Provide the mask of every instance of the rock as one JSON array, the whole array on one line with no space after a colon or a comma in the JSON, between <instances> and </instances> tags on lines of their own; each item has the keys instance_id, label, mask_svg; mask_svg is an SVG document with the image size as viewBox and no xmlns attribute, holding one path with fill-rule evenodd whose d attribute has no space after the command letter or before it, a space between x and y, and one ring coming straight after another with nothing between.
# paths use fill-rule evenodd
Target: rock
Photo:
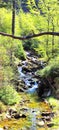
<instances>
[{"instance_id":1,"label":"rock","mask_svg":"<svg viewBox=\"0 0 59 130\"><path fill-rule=\"evenodd\" d=\"M33 64L38 64L37 56L36 58L34 57L32 57L31 60L31 62L35 63Z\"/></svg>"},{"instance_id":2,"label":"rock","mask_svg":"<svg viewBox=\"0 0 59 130\"><path fill-rule=\"evenodd\" d=\"M8 130L8 126L4 126L3 128L4 130Z\"/></svg>"},{"instance_id":3,"label":"rock","mask_svg":"<svg viewBox=\"0 0 59 130\"><path fill-rule=\"evenodd\" d=\"M17 65L17 66L21 66L22 64L21 60Z\"/></svg>"},{"instance_id":4,"label":"rock","mask_svg":"<svg viewBox=\"0 0 59 130\"><path fill-rule=\"evenodd\" d=\"M30 68L27 66L23 66L22 69L23 71L27 72L31 72Z\"/></svg>"},{"instance_id":5,"label":"rock","mask_svg":"<svg viewBox=\"0 0 59 130\"><path fill-rule=\"evenodd\" d=\"M37 123L37 124L39 127L43 127L44 125L45 124L43 120L39 120Z\"/></svg>"},{"instance_id":6,"label":"rock","mask_svg":"<svg viewBox=\"0 0 59 130\"><path fill-rule=\"evenodd\" d=\"M18 86L17 89L18 92L25 92L25 89L22 87Z\"/></svg>"},{"instance_id":7,"label":"rock","mask_svg":"<svg viewBox=\"0 0 59 130\"><path fill-rule=\"evenodd\" d=\"M51 116L55 113L51 112L47 112L49 111L45 112L42 112L41 116Z\"/></svg>"},{"instance_id":8,"label":"rock","mask_svg":"<svg viewBox=\"0 0 59 130\"><path fill-rule=\"evenodd\" d=\"M38 94L41 98L45 98L51 95L51 88L50 83L47 78L45 78L41 79L41 82L39 83L38 90Z\"/></svg>"},{"instance_id":9,"label":"rock","mask_svg":"<svg viewBox=\"0 0 59 130\"><path fill-rule=\"evenodd\" d=\"M46 126L50 127L54 126L54 123L51 122L46 124L48 125Z\"/></svg>"},{"instance_id":10,"label":"rock","mask_svg":"<svg viewBox=\"0 0 59 130\"><path fill-rule=\"evenodd\" d=\"M15 114L14 117L16 119L22 118L26 118L26 115L24 114Z\"/></svg>"},{"instance_id":11,"label":"rock","mask_svg":"<svg viewBox=\"0 0 59 130\"><path fill-rule=\"evenodd\" d=\"M16 109L12 108L9 108L6 114L6 118L10 119L14 117L17 113Z\"/></svg>"},{"instance_id":12,"label":"rock","mask_svg":"<svg viewBox=\"0 0 59 130\"><path fill-rule=\"evenodd\" d=\"M51 94L51 90L47 89L44 89L44 94L43 92L42 97L49 97Z\"/></svg>"},{"instance_id":13,"label":"rock","mask_svg":"<svg viewBox=\"0 0 59 130\"><path fill-rule=\"evenodd\" d=\"M51 116L45 116L41 119L48 121L51 121Z\"/></svg>"},{"instance_id":14,"label":"rock","mask_svg":"<svg viewBox=\"0 0 59 130\"><path fill-rule=\"evenodd\" d=\"M13 118L17 119L22 118L26 118L26 115L21 113L18 113L16 109L10 108L7 112L6 116L8 119Z\"/></svg>"},{"instance_id":15,"label":"rock","mask_svg":"<svg viewBox=\"0 0 59 130\"><path fill-rule=\"evenodd\" d=\"M11 115L17 113L17 110L14 108L9 108L9 110L8 111L10 116L13 116Z\"/></svg>"},{"instance_id":16,"label":"rock","mask_svg":"<svg viewBox=\"0 0 59 130\"><path fill-rule=\"evenodd\" d=\"M10 113L6 114L6 118L11 119L11 116L8 114Z\"/></svg>"},{"instance_id":17,"label":"rock","mask_svg":"<svg viewBox=\"0 0 59 130\"><path fill-rule=\"evenodd\" d=\"M0 130L5 130L2 128L0 128Z\"/></svg>"},{"instance_id":18,"label":"rock","mask_svg":"<svg viewBox=\"0 0 59 130\"><path fill-rule=\"evenodd\" d=\"M26 115L24 114L20 114L20 118L26 118Z\"/></svg>"},{"instance_id":19,"label":"rock","mask_svg":"<svg viewBox=\"0 0 59 130\"><path fill-rule=\"evenodd\" d=\"M29 108L25 107L21 108L20 111L21 111L25 112L23 111L27 112Z\"/></svg>"},{"instance_id":20,"label":"rock","mask_svg":"<svg viewBox=\"0 0 59 130\"><path fill-rule=\"evenodd\" d=\"M16 113L17 114L13 115L13 118L18 119L20 118L20 115Z\"/></svg>"}]
</instances>

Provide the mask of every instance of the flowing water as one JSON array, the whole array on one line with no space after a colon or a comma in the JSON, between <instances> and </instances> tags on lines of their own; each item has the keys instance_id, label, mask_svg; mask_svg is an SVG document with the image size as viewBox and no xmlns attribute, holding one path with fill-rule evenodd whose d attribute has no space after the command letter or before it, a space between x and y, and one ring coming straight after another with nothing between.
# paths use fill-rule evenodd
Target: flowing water
<instances>
[{"instance_id":1,"label":"flowing water","mask_svg":"<svg viewBox=\"0 0 59 130\"><path fill-rule=\"evenodd\" d=\"M20 79L24 81L25 85L25 87L26 85L28 89L25 91L29 93L34 93L38 87L38 80L34 77L33 79L33 71L31 69L31 72L28 72L24 73L23 71L23 67L28 67L26 66L30 63L27 62L30 62L26 60L22 62L22 66L18 66L18 71L20 75ZM28 58L29 58L33 61L35 62L37 59L32 57L30 57L30 53L27 53ZM36 71L37 70L34 70L34 74Z\"/></svg>"},{"instance_id":2,"label":"flowing water","mask_svg":"<svg viewBox=\"0 0 59 130\"><path fill-rule=\"evenodd\" d=\"M5 119L0 122L0 127L8 126L7 127L7 129L5 130L56 130L52 128L49 128L47 124L51 123L50 122L45 120L45 118L43 121L44 116L43 118L42 115L43 111L45 113L51 113L52 111L52 110L49 105L44 99L44 101L40 101L39 97L37 95L36 91L38 87L38 82L40 83L41 81L34 76L32 75L36 73L36 68L34 67L35 68L33 73L33 69L30 71L28 71L28 69L27 65L28 67L29 61L27 60L23 61L22 60L22 65L20 66L18 66L19 78L20 80L24 82L24 85L26 89L23 90L25 91L21 93L20 91L21 98L22 96L21 100L22 99L18 105L16 105L18 110L19 112L20 110L20 113L25 115L26 117L27 118L13 119ZM36 65L37 59L34 57L30 56L30 53L27 52L28 59L30 59L33 63L34 64ZM26 70L25 72L24 69L22 68L27 67L27 72ZM48 117L44 117L47 118L51 118L49 115ZM41 63L41 67L43 65L42 61Z\"/></svg>"},{"instance_id":3,"label":"flowing water","mask_svg":"<svg viewBox=\"0 0 59 130\"><path fill-rule=\"evenodd\" d=\"M22 66L18 66L18 71L20 75L20 77L19 77L22 81L24 81L25 85L26 86L27 90L25 91L25 94L27 93L27 94L30 94L30 95L34 94L36 91L38 87L38 81L40 83L41 81L39 81L38 79L35 78L35 76L33 77L33 72L32 72L32 69L31 72L26 72L26 73L23 71L23 67L26 67L29 64L27 63L28 61L23 61L23 65ZM31 123L33 124L30 126L30 130L37 130L37 120L36 118L38 114L40 116L40 110L41 108L39 107L38 109L38 106L37 107L34 107L34 108L32 107L32 108L29 108L29 115L31 115ZM33 62L36 62L37 59L36 58L30 57L30 54L29 53L27 53L29 59L29 56ZM41 61L41 65L43 69L43 62ZM36 69L34 70L34 73L36 73ZM48 111L50 111L50 109L49 106L47 106L49 108ZM44 105L43 105L42 109L43 109ZM41 124L40 124L40 122L39 123L40 124L39 126L40 127ZM44 125L42 126L44 128ZM37 102L36 101L34 103ZM44 108L46 110L46 108ZM37 112L39 113L37 114ZM43 122L43 124L45 123ZM33 110L33 109L35 109ZM35 96L35 95L34 95ZM42 103L43 104L43 103ZM40 109L39 109L40 108ZM41 122L42 123L42 122Z\"/></svg>"},{"instance_id":4,"label":"flowing water","mask_svg":"<svg viewBox=\"0 0 59 130\"><path fill-rule=\"evenodd\" d=\"M29 93L34 93L38 87L38 84L35 78L33 78L31 73L24 74L22 71L22 67L18 67L18 71L20 74L20 79L24 81L25 85L26 87L27 85L28 90L25 91Z\"/></svg>"}]
</instances>

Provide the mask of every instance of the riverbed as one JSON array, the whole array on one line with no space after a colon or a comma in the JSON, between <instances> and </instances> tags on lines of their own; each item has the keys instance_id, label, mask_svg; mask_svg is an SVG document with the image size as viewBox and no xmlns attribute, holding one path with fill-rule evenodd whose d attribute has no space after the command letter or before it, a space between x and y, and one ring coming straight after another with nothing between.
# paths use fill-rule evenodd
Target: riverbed
<instances>
[{"instance_id":1,"label":"riverbed","mask_svg":"<svg viewBox=\"0 0 59 130\"><path fill-rule=\"evenodd\" d=\"M58 112L59 108L59 105L55 105L58 104L59 104L59 101L56 100L50 97L49 97L50 95L47 94L46 96L48 95L48 97L46 98L42 98L42 99L38 96L37 91L38 88L41 82L40 78L38 76L37 78L36 72L38 68L43 68L44 66L43 62L42 61L38 61L37 57L30 54L31 53L26 52L27 54L27 59L25 61L21 61L17 67L19 75L18 81L19 83L16 89L17 89L18 92L21 97L21 99L18 104L16 104L13 106L8 106L9 110L12 110L13 112L13 113L12 113L10 118L9 118L7 113L7 118L6 119L6 115L4 112L3 115L4 113L4 118L1 119L0 124L0 130L56 130L54 129L59 130L59 116ZM14 108L16 111L15 116L14 114L13 116L14 112ZM1 118L1 114L0 116ZM49 94L49 91L48 92Z\"/></svg>"}]
</instances>

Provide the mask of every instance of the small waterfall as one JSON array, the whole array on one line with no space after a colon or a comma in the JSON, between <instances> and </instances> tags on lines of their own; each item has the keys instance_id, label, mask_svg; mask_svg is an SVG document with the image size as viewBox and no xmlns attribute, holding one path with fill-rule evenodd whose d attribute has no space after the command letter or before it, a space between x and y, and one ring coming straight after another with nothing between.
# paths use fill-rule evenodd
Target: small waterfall
<instances>
[{"instance_id":1,"label":"small waterfall","mask_svg":"<svg viewBox=\"0 0 59 130\"><path fill-rule=\"evenodd\" d=\"M37 81L36 83L35 81L33 87L28 89L27 92L30 93L34 93L38 87Z\"/></svg>"},{"instance_id":2,"label":"small waterfall","mask_svg":"<svg viewBox=\"0 0 59 130\"><path fill-rule=\"evenodd\" d=\"M26 66L25 64L23 66L21 66L20 67L18 66L18 71L20 73L20 79L24 81L26 87L27 86L28 89L25 91L29 93L34 93L38 87L38 84L37 81L35 81L35 78L34 79L32 73L28 73L28 72L25 74L22 72L22 68L23 66ZM24 62L25 63L25 62Z\"/></svg>"},{"instance_id":3,"label":"small waterfall","mask_svg":"<svg viewBox=\"0 0 59 130\"><path fill-rule=\"evenodd\" d=\"M22 71L22 67L18 67L18 71L20 74L21 79L23 77L25 77L25 75Z\"/></svg>"},{"instance_id":4,"label":"small waterfall","mask_svg":"<svg viewBox=\"0 0 59 130\"><path fill-rule=\"evenodd\" d=\"M22 61L22 66L18 66L18 71L20 74L20 79L25 82L24 83L25 86L26 92L30 93L34 93L37 89L38 87L38 83L36 82L40 82L39 83L41 82L37 80L39 79L35 78L36 71L35 66L37 66L38 62L37 61L37 57L33 55L31 55L31 52L26 52L27 58L25 61ZM42 60L41 61L40 63L43 70L44 67L44 64ZM28 66L30 66L32 67L32 68L32 70L28 71L26 70L28 70ZM34 72L33 72L33 68L35 68L34 69ZM34 67L33 67L31 66L33 66L34 64ZM36 65L36 63L37 63L37 64ZM25 69L24 70L24 68L25 68ZM49 93L48 94L49 96Z\"/></svg>"}]
</instances>

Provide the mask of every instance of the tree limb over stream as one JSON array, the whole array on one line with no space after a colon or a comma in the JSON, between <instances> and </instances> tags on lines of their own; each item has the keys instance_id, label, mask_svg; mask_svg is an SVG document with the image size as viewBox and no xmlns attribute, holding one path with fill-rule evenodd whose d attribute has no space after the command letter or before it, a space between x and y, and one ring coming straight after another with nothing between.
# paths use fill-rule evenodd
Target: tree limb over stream
<instances>
[{"instance_id":1,"label":"tree limb over stream","mask_svg":"<svg viewBox=\"0 0 59 130\"><path fill-rule=\"evenodd\" d=\"M0 35L10 37L14 39L23 40L31 39L32 38L39 37L45 35L50 35L59 36L59 32L44 32L36 34L34 34L30 35L30 34L26 36L17 36L6 33L2 32L0 32Z\"/></svg>"}]
</instances>

